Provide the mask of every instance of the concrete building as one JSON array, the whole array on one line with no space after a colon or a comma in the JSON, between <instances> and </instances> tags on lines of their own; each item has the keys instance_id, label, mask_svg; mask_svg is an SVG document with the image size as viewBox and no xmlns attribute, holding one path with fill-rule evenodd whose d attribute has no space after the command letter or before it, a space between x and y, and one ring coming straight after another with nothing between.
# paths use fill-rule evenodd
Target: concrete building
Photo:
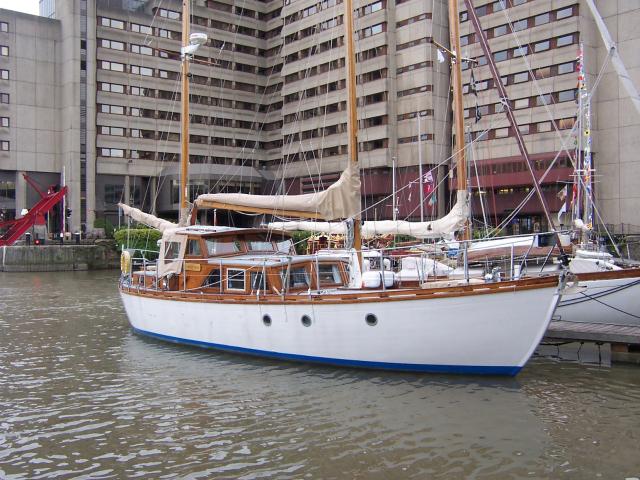
<instances>
[{"instance_id":1,"label":"concrete building","mask_svg":"<svg viewBox=\"0 0 640 480\"><path fill-rule=\"evenodd\" d=\"M63 170L69 188L70 228L90 230L96 217L115 217L119 200L174 219L178 204L180 3L176 1L130 0L41 0L41 18L0 9L0 70L0 117L0 207L18 213L36 200L21 178L24 171L43 185L60 183ZM334 181L347 163L345 68L342 25L344 4L339 0L246 0L240 4L218 0L194 1L192 29L207 33L210 41L198 51L192 66L190 143L192 196L205 191L286 192L301 193L324 187ZM446 0L362 0L355 3L360 159L362 169L364 218L391 218L392 169L396 166L398 218L420 219L419 158L425 172L436 166L431 187L437 187L438 203L427 197L423 210L425 219L445 213L455 185L449 183L451 144L451 100L448 62L439 63L432 40L448 45L448 16ZM508 0L503 4L478 0L475 4L508 89L531 152L541 170L562 148L561 136L552 129L551 117L562 133L572 126L577 111L571 92L576 86L575 59L579 40L584 42L588 81L591 86L606 56L588 11L576 0ZM639 119L629 108L613 74L606 72L599 86L594 109L594 160L599 174L596 189L605 223L640 225L632 152L639 133ZM522 165L486 68L482 63L473 69L478 88L477 102L483 119L475 123L475 94L464 97L469 134L480 139L473 147L472 189L483 191L490 223L500 222L517 203L531 183ZM627 53L639 43L630 20L640 15L640 9L599 1L600 7L632 75L638 72L636 59ZM547 197L557 211L558 180L570 180L571 170L566 151L544 184ZM460 0L462 51L464 57L482 56ZM513 231L528 231L540 222L540 208L532 200ZM526 47L532 72L527 72L518 54ZM474 215L481 216L480 203L476 198ZM471 68L464 71L467 90ZM515 31L522 50L509 31Z\"/></svg>"},{"instance_id":2,"label":"concrete building","mask_svg":"<svg viewBox=\"0 0 640 480\"><path fill-rule=\"evenodd\" d=\"M474 1L476 12L487 35L496 65L505 83L509 99L528 150L532 154L537 174L541 176L557 156L557 162L541 184L552 212L559 212L563 202L558 198L559 191L574 178L570 156L574 155L578 129L572 133L577 114L577 59L581 42L583 46L587 88L592 88L597 80L599 84L593 96L591 117L592 155L596 171L594 186L601 220L616 232L640 232L637 183L640 179L640 168L635 160L640 130L640 116L628 101L613 69L605 64L607 53L590 11L585 3L574 0L556 0L549 2L530 0ZM463 55L478 60L480 64L473 69L467 64L464 72L466 117L471 136L477 140L471 155L478 162L470 166L471 185L475 193L474 212L477 219L481 214L480 198L484 199L485 212L493 226L500 223L519 205L531 188L531 181L500 103L489 68L463 2L461 2L461 35ZM597 5L636 84L640 84L640 65L635 51L640 45L640 32L633 25L640 17L640 6L634 3L598 1ZM539 202L535 197L525 205L518 218L508 223L506 232L528 232L536 228L546 228ZM476 81L477 95L469 90L472 69ZM475 121L476 104L482 119ZM604 65L604 76L597 78Z\"/></svg>"}]
</instances>

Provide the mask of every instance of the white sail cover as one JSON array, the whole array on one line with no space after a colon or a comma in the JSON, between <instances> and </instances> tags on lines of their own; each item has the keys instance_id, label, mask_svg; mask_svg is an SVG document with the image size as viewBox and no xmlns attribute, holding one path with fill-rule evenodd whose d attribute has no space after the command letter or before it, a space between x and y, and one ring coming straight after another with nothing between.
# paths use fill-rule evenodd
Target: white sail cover
<instances>
[{"instance_id":1,"label":"white sail cover","mask_svg":"<svg viewBox=\"0 0 640 480\"><path fill-rule=\"evenodd\" d=\"M617 47L595 5L593 0L585 0L593 16L606 48L611 53L611 61L623 86L627 92L638 113L640 113L640 96L635 86L618 53Z\"/></svg>"},{"instance_id":2,"label":"white sail cover","mask_svg":"<svg viewBox=\"0 0 640 480\"><path fill-rule=\"evenodd\" d=\"M138 209L134 208L119 202L118 206L122 209L124 214L134 220L156 229L162 232L169 229L174 229L179 226L176 224L159 218L153 215L145 213Z\"/></svg>"},{"instance_id":3,"label":"white sail cover","mask_svg":"<svg viewBox=\"0 0 640 480\"><path fill-rule=\"evenodd\" d=\"M293 231L307 231L317 233L336 235L344 235L347 231L347 227L345 222L305 221L285 221L281 222L272 222L268 223L267 227L272 230Z\"/></svg>"},{"instance_id":4,"label":"white sail cover","mask_svg":"<svg viewBox=\"0 0 640 480\"><path fill-rule=\"evenodd\" d=\"M469 199L466 191L458 191L456 203L448 214L441 218L433 221L425 222L393 221L372 221L364 222L362 230L362 237L369 238L378 235L386 235L390 234L401 235L408 235L417 238L438 238L448 236L462 229L469 216Z\"/></svg>"},{"instance_id":5,"label":"white sail cover","mask_svg":"<svg viewBox=\"0 0 640 480\"><path fill-rule=\"evenodd\" d=\"M457 202L448 214L440 219L428 222L390 221L364 221L361 233L362 237L370 238L380 235L408 235L417 238L437 238L450 236L457 231L462 229L469 214L469 204L467 192L458 191ZM290 222L272 222L268 224L268 228L273 229L291 231L308 231L327 234L345 234L347 229L345 222L335 222L294 221Z\"/></svg>"},{"instance_id":6,"label":"white sail cover","mask_svg":"<svg viewBox=\"0 0 640 480\"><path fill-rule=\"evenodd\" d=\"M360 181L358 168L351 163L337 181L327 189L319 192L299 195L257 195L237 193L228 193L206 194L200 195L195 201L195 206L199 208L226 208L239 211L269 211L275 214L286 211L288 215L294 214L304 217L306 216L331 220L348 218L357 216L360 212Z\"/></svg>"}]
</instances>

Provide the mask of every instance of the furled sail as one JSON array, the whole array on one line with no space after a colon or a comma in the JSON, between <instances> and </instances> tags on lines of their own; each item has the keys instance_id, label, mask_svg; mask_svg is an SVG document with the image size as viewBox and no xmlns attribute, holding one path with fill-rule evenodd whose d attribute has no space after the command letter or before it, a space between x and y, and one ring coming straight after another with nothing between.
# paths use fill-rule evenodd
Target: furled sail
<instances>
[{"instance_id":1,"label":"furled sail","mask_svg":"<svg viewBox=\"0 0 640 480\"><path fill-rule=\"evenodd\" d=\"M347 231L347 227L345 222L305 221L283 221L279 222L271 222L267 225L269 229L287 231L304 231L334 235L344 235Z\"/></svg>"},{"instance_id":2,"label":"furled sail","mask_svg":"<svg viewBox=\"0 0 640 480\"><path fill-rule=\"evenodd\" d=\"M376 235L385 235L390 234L403 235L407 235L418 238L438 238L452 235L453 233L462 229L469 216L469 199L466 191L458 191L456 203L448 214L441 218L433 221L425 222L393 221L369 221L364 223L362 230L363 237L372 237Z\"/></svg>"},{"instance_id":3,"label":"furled sail","mask_svg":"<svg viewBox=\"0 0 640 480\"><path fill-rule=\"evenodd\" d=\"M618 49L609 32L593 1L594 0L585 0L593 16L606 48L611 55L611 61L623 86L627 92L638 113L640 113L640 96L635 86L618 53Z\"/></svg>"},{"instance_id":4,"label":"furled sail","mask_svg":"<svg viewBox=\"0 0 640 480\"><path fill-rule=\"evenodd\" d=\"M237 193L228 193L206 194L200 195L194 202L197 208L219 208L244 212L269 213L306 218L320 218L326 220L344 219L357 216L360 212L360 180L357 166L350 164L336 182L327 189L319 192L299 195L257 195Z\"/></svg>"},{"instance_id":5,"label":"furled sail","mask_svg":"<svg viewBox=\"0 0 640 480\"><path fill-rule=\"evenodd\" d=\"M448 214L442 218L428 222L390 221L367 221L363 223L361 233L364 238L371 238L377 235L386 235L390 234L407 235L417 238L439 238L449 236L462 229L469 215L469 204L467 192L459 190L456 204ZM346 234L346 223L334 222L293 221L291 222L272 222L268 224L268 228L272 229L292 231L301 230L329 234Z\"/></svg>"},{"instance_id":6,"label":"furled sail","mask_svg":"<svg viewBox=\"0 0 640 480\"><path fill-rule=\"evenodd\" d=\"M145 213L138 209L134 208L119 202L118 206L122 209L124 214L134 220L156 229L162 232L166 230L178 228L179 225L162 219L150 214Z\"/></svg>"}]
</instances>

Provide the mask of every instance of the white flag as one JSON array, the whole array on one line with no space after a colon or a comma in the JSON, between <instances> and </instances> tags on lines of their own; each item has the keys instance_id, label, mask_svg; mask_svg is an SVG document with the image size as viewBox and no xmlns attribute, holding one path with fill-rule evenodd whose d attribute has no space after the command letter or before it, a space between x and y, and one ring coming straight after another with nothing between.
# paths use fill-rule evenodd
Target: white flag
<instances>
[{"instance_id":1,"label":"white flag","mask_svg":"<svg viewBox=\"0 0 640 480\"><path fill-rule=\"evenodd\" d=\"M445 60L444 55L443 55L441 50L439 49L437 49L437 58L439 63L443 63Z\"/></svg>"},{"instance_id":2,"label":"white flag","mask_svg":"<svg viewBox=\"0 0 640 480\"><path fill-rule=\"evenodd\" d=\"M558 213L558 222L561 223L561 215L567 212L567 204L565 201L562 206Z\"/></svg>"}]
</instances>

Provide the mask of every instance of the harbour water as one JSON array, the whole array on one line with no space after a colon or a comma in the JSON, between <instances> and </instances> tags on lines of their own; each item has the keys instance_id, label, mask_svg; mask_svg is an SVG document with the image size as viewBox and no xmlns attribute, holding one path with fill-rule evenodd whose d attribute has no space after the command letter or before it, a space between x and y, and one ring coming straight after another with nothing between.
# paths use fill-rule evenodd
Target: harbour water
<instances>
[{"instance_id":1,"label":"harbour water","mask_svg":"<svg viewBox=\"0 0 640 480\"><path fill-rule=\"evenodd\" d=\"M399 374L329 368L262 360L166 344L135 335L130 330L117 293L117 272L69 272L65 273L0 273L0 478L19 479L62 478L317 478L321 479L468 478L588 478L621 479L640 477L640 367L617 364L609 368L535 357L516 379Z\"/></svg>"}]
</instances>

